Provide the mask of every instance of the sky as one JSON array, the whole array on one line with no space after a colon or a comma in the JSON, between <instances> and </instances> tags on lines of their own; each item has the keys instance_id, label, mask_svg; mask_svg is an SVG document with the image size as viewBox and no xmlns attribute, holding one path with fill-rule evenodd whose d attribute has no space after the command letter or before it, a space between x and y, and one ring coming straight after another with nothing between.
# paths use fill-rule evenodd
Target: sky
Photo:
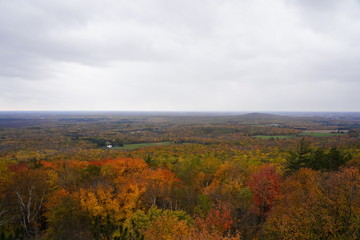
<instances>
[{"instance_id":1,"label":"sky","mask_svg":"<svg viewBox=\"0 0 360 240\"><path fill-rule=\"evenodd\" d=\"M360 111L360 0L181 0L0 0L0 110L66 110L170 111Z\"/></svg>"}]
</instances>

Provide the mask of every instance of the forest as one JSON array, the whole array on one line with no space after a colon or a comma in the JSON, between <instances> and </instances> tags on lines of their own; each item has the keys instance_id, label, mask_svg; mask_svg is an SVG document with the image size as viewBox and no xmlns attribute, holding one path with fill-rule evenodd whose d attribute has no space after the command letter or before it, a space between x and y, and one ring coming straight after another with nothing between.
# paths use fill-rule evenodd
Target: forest
<instances>
[{"instance_id":1,"label":"forest","mask_svg":"<svg viewBox=\"0 0 360 240\"><path fill-rule=\"evenodd\" d=\"M203 113L129 112L0 112L0 240L29 239L48 239L69 240L74 239L155 240L296 239L360 239L360 113L292 113L284 114L254 113Z\"/></svg>"}]
</instances>

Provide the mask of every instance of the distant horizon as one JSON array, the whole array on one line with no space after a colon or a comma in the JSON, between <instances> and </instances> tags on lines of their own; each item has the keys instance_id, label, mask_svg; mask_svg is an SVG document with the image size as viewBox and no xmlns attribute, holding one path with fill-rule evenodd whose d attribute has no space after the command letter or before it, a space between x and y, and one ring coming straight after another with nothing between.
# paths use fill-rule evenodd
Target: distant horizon
<instances>
[{"instance_id":1,"label":"distant horizon","mask_svg":"<svg viewBox=\"0 0 360 240\"><path fill-rule=\"evenodd\" d=\"M276 113L360 113L360 111L323 111L325 110L317 111L312 110L310 111L293 110L291 111L266 111L268 110L260 111L219 111L213 110L215 111L199 110L183 110L185 111L179 110L0 110L1 113L9 112L10 113L14 112L42 113L78 113L76 112L83 113L227 113L231 114L238 113L246 114L259 113L271 113L269 114Z\"/></svg>"}]
</instances>

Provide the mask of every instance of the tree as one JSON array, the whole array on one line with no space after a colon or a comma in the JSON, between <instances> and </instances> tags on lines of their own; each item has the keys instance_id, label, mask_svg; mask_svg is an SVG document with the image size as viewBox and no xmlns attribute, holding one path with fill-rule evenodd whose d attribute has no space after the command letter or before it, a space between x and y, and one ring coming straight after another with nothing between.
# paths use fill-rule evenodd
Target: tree
<instances>
[{"instance_id":1,"label":"tree","mask_svg":"<svg viewBox=\"0 0 360 240\"><path fill-rule=\"evenodd\" d=\"M267 239L359 239L360 219L360 193L359 189L360 181L359 169L345 169L339 172L320 173L310 169L301 169L288 178L282 186L282 194L276 199L276 204L270 213L264 226L263 237Z\"/></svg>"},{"instance_id":2,"label":"tree","mask_svg":"<svg viewBox=\"0 0 360 240\"><path fill-rule=\"evenodd\" d=\"M175 184L181 181L175 177L175 174L168 170L164 169L157 169L155 170L149 169L142 171L140 178L143 178L145 182L144 182L146 190L142 197L143 202L148 204L149 206L154 205L152 206L157 206L161 208L167 208L173 209L175 205L173 200L172 191Z\"/></svg>"},{"instance_id":3,"label":"tree","mask_svg":"<svg viewBox=\"0 0 360 240\"><path fill-rule=\"evenodd\" d=\"M7 190L8 194L8 201L10 211L15 217L14 221L18 222L23 227L26 237L30 238L39 234L40 230L45 227L45 220L44 216L45 208L45 203L47 202L48 196L52 189L51 183L53 182L50 175L44 170L40 169L33 169L21 168L19 171L15 172L9 182Z\"/></svg>"},{"instance_id":4,"label":"tree","mask_svg":"<svg viewBox=\"0 0 360 240\"><path fill-rule=\"evenodd\" d=\"M231 216L231 212L228 206L223 202L218 202L218 204L213 206L208 213L205 219L198 218L196 219L197 227L202 231L204 231L222 236L226 235L229 231L231 228L234 221L233 221Z\"/></svg>"},{"instance_id":5,"label":"tree","mask_svg":"<svg viewBox=\"0 0 360 240\"><path fill-rule=\"evenodd\" d=\"M300 169L301 168L308 167L311 157L311 153L312 151L310 147L310 142L305 141L305 140L306 139L302 138L299 145L298 150L295 152L290 152L291 157L287 160L287 164L286 168L290 171L296 171Z\"/></svg>"},{"instance_id":6,"label":"tree","mask_svg":"<svg viewBox=\"0 0 360 240\"><path fill-rule=\"evenodd\" d=\"M274 199L279 195L280 191L280 176L277 172L275 166L268 164L262 165L259 169L252 174L249 179L249 186L253 194L253 200L258 218L258 223L263 223L274 204Z\"/></svg>"},{"instance_id":7,"label":"tree","mask_svg":"<svg viewBox=\"0 0 360 240\"><path fill-rule=\"evenodd\" d=\"M76 194L70 194L65 189L61 189L53 193L49 201L46 205L48 211L46 215L48 220L49 226L47 230L45 235L46 239L63 240L65 239L70 240L90 240L94 238L91 231L91 218L85 211L81 209L80 203Z\"/></svg>"},{"instance_id":8,"label":"tree","mask_svg":"<svg viewBox=\"0 0 360 240\"><path fill-rule=\"evenodd\" d=\"M264 227L264 239L329 239L324 235L320 235L319 229L325 226L329 223L323 208L319 208L319 204L323 198L319 186L318 175L315 171L308 169L301 169L286 180L282 185L282 195L280 195L276 201L276 204L268 217Z\"/></svg>"},{"instance_id":9,"label":"tree","mask_svg":"<svg viewBox=\"0 0 360 240\"><path fill-rule=\"evenodd\" d=\"M151 222L150 226L144 231L145 239L150 240L188 240L191 233L191 228L185 220L179 220L176 216L170 215L162 215Z\"/></svg>"},{"instance_id":10,"label":"tree","mask_svg":"<svg viewBox=\"0 0 360 240\"><path fill-rule=\"evenodd\" d=\"M0 227L5 224L10 220L8 216L6 216L6 209L4 209L0 204Z\"/></svg>"},{"instance_id":11,"label":"tree","mask_svg":"<svg viewBox=\"0 0 360 240\"><path fill-rule=\"evenodd\" d=\"M310 168L314 170L329 171L335 171L339 169L343 165L352 158L351 154L346 154L334 147L327 151L323 148L313 149L310 148L310 143L302 139L300 143L299 148L297 152L291 152L291 155L287 162L286 167L288 171L293 172L298 170L302 168Z\"/></svg>"},{"instance_id":12,"label":"tree","mask_svg":"<svg viewBox=\"0 0 360 240\"><path fill-rule=\"evenodd\" d=\"M327 199L322 203L325 204L328 211L328 215L332 216L334 229L333 230L333 234L339 239L360 239L360 187L360 173L358 168L347 168L337 172L325 174L322 179L322 190Z\"/></svg>"}]
</instances>

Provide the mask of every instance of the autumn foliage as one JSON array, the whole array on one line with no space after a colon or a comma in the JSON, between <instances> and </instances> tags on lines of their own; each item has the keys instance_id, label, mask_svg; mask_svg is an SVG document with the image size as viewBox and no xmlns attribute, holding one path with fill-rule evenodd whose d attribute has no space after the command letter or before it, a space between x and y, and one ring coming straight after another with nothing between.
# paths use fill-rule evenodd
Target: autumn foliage
<instances>
[{"instance_id":1,"label":"autumn foliage","mask_svg":"<svg viewBox=\"0 0 360 240\"><path fill-rule=\"evenodd\" d=\"M139 118L128 120L92 123L69 123L55 127L42 126L38 128L0 129L0 169L0 240L29 239L72 240L84 239L175 240L302 239L360 239L360 146L357 138L347 135L342 135L320 139L296 137L300 130L296 126L310 127L319 123L285 121L283 127L270 125L262 120L253 121L247 119L242 126L235 117L221 122L201 122L197 119L190 123L179 119L164 124L162 117L156 116L153 121L148 122ZM149 145L136 149L120 147L130 143ZM102 146L110 141L115 145L112 149ZM270 137L271 134L284 134L283 138Z\"/></svg>"},{"instance_id":2,"label":"autumn foliage","mask_svg":"<svg viewBox=\"0 0 360 240\"><path fill-rule=\"evenodd\" d=\"M280 192L280 176L277 172L275 166L271 165L262 165L259 169L252 174L249 179L249 185L253 194L253 201L256 209L256 213L259 217L259 221L263 222L274 205L274 201Z\"/></svg>"}]
</instances>

